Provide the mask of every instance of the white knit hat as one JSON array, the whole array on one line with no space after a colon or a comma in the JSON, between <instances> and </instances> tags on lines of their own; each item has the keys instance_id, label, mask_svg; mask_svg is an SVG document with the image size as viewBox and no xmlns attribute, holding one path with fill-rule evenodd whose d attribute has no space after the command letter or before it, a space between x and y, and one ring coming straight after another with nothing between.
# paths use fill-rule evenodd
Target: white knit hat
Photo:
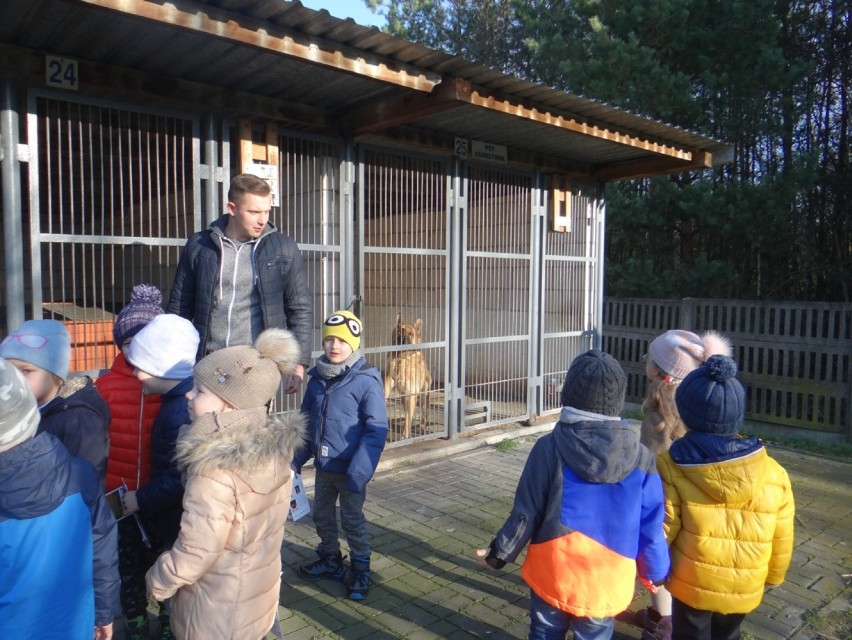
<instances>
[{"instance_id":1,"label":"white knit hat","mask_svg":"<svg viewBox=\"0 0 852 640\"><path fill-rule=\"evenodd\" d=\"M34 397L28 385L16 367L0 357L0 452L6 451L34 436L40 421L40 414Z\"/></svg>"},{"instance_id":2,"label":"white knit hat","mask_svg":"<svg viewBox=\"0 0 852 640\"><path fill-rule=\"evenodd\" d=\"M155 317L137 334L133 338L128 349L127 359L134 367L154 377L181 380L191 377L199 343L199 334L190 321L174 314L162 314Z\"/></svg>"},{"instance_id":3,"label":"white knit hat","mask_svg":"<svg viewBox=\"0 0 852 640\"><path fill-rule=\"evenodd\" d=\"M715 332L707 332L700 337L692 332L681 330L671 330L659 336L650 343L648 350L648 358L656 367L678 381L682 380L692 371L701 365L712 355L720 355L731 356L731 344L727 339Z\"/></svg>"}]
</instances>

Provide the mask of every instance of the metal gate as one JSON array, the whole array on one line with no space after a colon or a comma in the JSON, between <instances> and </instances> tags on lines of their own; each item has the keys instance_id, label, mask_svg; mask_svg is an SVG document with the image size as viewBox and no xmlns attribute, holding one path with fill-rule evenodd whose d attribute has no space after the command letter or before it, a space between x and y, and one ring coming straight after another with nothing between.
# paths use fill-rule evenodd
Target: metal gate
<instances>
[{"instance_id":1,"label":"metal gate","mask_svg":"<svg viewBox=\"0 0 852 640\"><path fill-rule=\"evenodd\" d=\"M358 222L360 251L358 288L363 298L365 334L372 362L381 368L391 392L388 408L390 424L388 442L395 442L443 436L447 434L444 390L447 377L448 309L450 294L448 199L449 164L441 159L364 148L360 158ZM414 339L402 335L414 332Z\"/></svg>"},{"instance_id":2,"label":"metal gate","mask_svg":"<svg viewBox=\"0 0 852 640\"><path fill-rule=\"evenodd\" d=\"M344 297L351 294L352 285L347 281L354 267L351 244L351 205L348 163L343 161L340 146L336 141L317 137L284 133L279 136L279 183L281 187L281 206L273 211L273 221L280 230L294 239L299 245L313 298L314 320L312 346L312 359L321 354L321 323L335 309L348 306L351 301ZM282 393L277 399L276 408L291 410L300 408L302 394L287 395Z\"/></svg>"},{"instance_id":3,"label":"metal gate","mask_svg":"<svg viewBox=\"0 0 852 640\"><path fill-rule=\"evenodd\" d=\"M531 355L531 339L534 334L531 310L535 302L535 250L537 239L533 213L534 194L532 176L473 167L467 172L466 213L463 224L462 321L462 341L461 362L463 393L461 430L481 428L531 418L530 384L533 370Z\"/></svg>"},{"instance_id":4,"label":"metal gate","mask_svg":"<svg viewBox=\"0 0 852 640\"><path fill-rule=\"evenodd\" d=\"M357 153L342 141L291 133L279 134L280 207L273 210L273 221L300 245L314 298L314 354L320 354L320 321L337 307L351 307L363 317L365 354L391 381L389 390L390 444L426 439L523 420L559 409L559 389L572 357L600 343L604 204L588 192L555 189L539 175L466 165L462 161L364 146ZM73 337L72 370L93 373L109 366L116 353L112 340L112 317L127 301L132 285L145 282L159 286L167 300L179 254L188 237L220 213L212 210L202 220L201 180L230 175L232 124L208 133L205 143L221 148L224 168L201 166L198 118L34 91L29 94L28 126L31 242L24 249L31 257L29 317L52 317L65 321ZM279 396L276 407L297 409L301 396ZM398 337L403 324L419 335L414 341ZM551 224L558 202L560 219Z\"/></svg>"},{"instance_id":5,"label":"metal gate","mask_svg":"<svg viewBox=\"0 0 852 640\"><path fill-rule=\"evenodd\" d=\"M558 412L561 406L560 395L565 373L573 358L591 348L601 348L605 209L603 201L596 198L592 189L571 191L553 188L548 218L545 222L542 243L543 266L539 293L541 314L540 345L541 397L539 404L542 414ZM562 219L554 222L555 212L562 212Z\"/></svg>"},{"instance_id":6,"label":"metal gate","mask_svg":"<svg viewBox=\"0 0 852 640\"><path fill-rule=\"evenodd\" d=\"M159 286L166 302L179 254L189 234L200 227L198 120L168 112L145 111L104 103L83 102L33 91L28 98L28 144L32 151L29 169L31 304L26 317L55 318L65 323L72 337L72 371L96 372L109 366L117 352L112 339L113 316L128 301L132 285L143 282Z\"/></svg>"}]
</instances>

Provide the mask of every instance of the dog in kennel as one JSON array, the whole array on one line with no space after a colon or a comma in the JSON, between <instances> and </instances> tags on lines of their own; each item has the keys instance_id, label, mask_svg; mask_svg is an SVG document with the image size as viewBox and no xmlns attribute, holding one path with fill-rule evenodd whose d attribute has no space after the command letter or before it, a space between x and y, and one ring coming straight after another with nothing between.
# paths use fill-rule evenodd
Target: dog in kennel
<instances>
[{"instance_id":1,"label":"dog in kennel","mask_svg":"<svg viewBox=\"0 0 852 640\"><path fill-rule=\"evenodd\" d=\"M411 429L418 401L420 406L420 425L423 429L428 422L428 392L432 383L432 378L427 366L423 353L419 348L390 352L384 379L384 394L387 401L393 394L402 397L404 412L403 440L411 437ZM421 343L422 320L418 317L414 323L403 322L402 314L398 313L390 338L391 344L395 346L415 345Z\"/></svg>"}]
</instances>

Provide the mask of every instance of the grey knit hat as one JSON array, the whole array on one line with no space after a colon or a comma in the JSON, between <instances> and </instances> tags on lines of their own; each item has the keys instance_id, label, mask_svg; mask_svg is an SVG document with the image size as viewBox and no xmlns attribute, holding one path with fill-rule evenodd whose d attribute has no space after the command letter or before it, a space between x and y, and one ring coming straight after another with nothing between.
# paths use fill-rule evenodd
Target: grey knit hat
<instances>
[{"instance_id":1,"label":"grey knit hat","mask_svg":"<svg viewBox=\"0 0 852 640\"><path fill-rule=\"evenodd\" d=\"M268 329L259 335L254 346L237 346L220 349L205 357L196 364L193 371L195 380L206 387L235 409L247 409L265 406L273 397L281 384L281 376L292 373L301 360L298 343L290 331L281 329Z\"/></svg>"},{"instance_id":2,"label":"grey knit hat","mask_svg":"<svg viewBox=\"0 0 852 640\"><path fill-rule=\"evenodd\" d=\"M0 358L0 452L6 451L34 436L40 421L40 414L34 397L27 383L17 368L4 359Z\"/></svg>"},{"instance_id":3,"label":"grey knit hat","mask_svg":"<svg viewBox=\"0 0 852 640\"><path fill-rule=\"evenodd\" d=\"M599 350L591 350L573 359L566 376L561 393L561 405L608 416L619 417L623 409L626 386L626 377L621 366L615 358Z\"/></svg>"}]
</instances>

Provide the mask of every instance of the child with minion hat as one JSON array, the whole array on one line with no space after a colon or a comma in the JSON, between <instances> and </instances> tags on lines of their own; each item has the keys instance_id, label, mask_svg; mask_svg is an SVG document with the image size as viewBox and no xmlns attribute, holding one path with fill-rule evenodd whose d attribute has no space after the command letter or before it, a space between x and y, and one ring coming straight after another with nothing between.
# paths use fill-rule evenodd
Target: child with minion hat
<instances>
[{"instance_id":1,"label":"child with minion hat","mask_svg":"<svg viewBox=\"0 0 852 640\"><path fill-rule=\"evenodd\" d=\"M194 387L187 395L192 423L182 428L176 444L176 461L186 480L179 536L171 549L160 556L146 577L149 594L159 601L171 598L170 628L177 639L257 640L266 636L275 623L281 584L281 547L292 488L292 456L303 443L305 428L301 412L268 415L267 406L281 386L282 376L290 375L299 362L299 345L289 330L269 329L259 335L254 345L229 347L211 353L194 365Z\"/></svg>"},{"instance_id":2,"label":"child with minion hat","mask_svg":"<svg viewBox=\"0 0 852 640\"><path fill-rule=\"evenodd\" d=\"M353 313L338 309L322 324L322 344L323 352L312 369L301 408L308 421L308 442L294 457L293 465L297 473L310 458L314 458L315 473L313 518L320 541L317 551L318 559L299 568L299 574L306 580L329 578L346 581L350 599L363 600L368 594L370 583L370 551L363 508L366 495L366 485L373 476L385 444L388 426L382 379L378 369L368 364L361 354L362 323ZM345 571L338 536L336 505L340 501L341 526L348 542L351 558L351 571Z\"/></svg>"}]
</instances>

